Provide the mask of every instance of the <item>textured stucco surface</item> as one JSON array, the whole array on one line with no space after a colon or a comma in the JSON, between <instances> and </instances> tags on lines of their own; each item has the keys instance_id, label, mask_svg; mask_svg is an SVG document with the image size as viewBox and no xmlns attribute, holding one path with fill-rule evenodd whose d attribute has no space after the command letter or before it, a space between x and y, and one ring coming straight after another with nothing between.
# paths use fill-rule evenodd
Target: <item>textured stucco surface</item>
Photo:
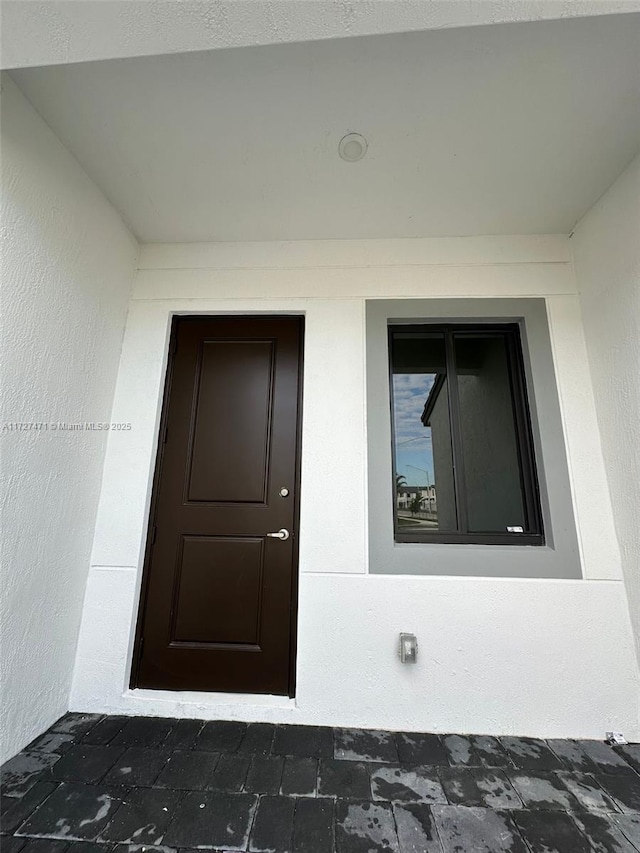
<instances>
[{"instance_id":1,"label":"textured stucco surface","mask_svg":"<svg viewBox=\"0 0 640 853\"><path fill-rule=\"evenodd\" d=\"M640 655L640 430L640 155L638 155L616 182L576 227L571 241L600 431L623 568L638 651Z\"/></svg>"},{"instance_id":2,"label":"textured stucco surface","mask_svg":"<svg viewBox=\"0 0 640 853\"><path fill-rule=\"evenodd\" d=\"M476 238L452 240L334 242L143 247L127 324L112 417L133 421L134 431L110 434L71 699L71 710L331 724L402 729L597 737L613 727L637 737L637 664L610 510L575 283L565 241L560 238ZM304 312L306 319L300 543L300 597L297 695L295 699L127 689L171 313L261 312ZM576 580L372 575L367 531L367 415L365 385L365 299L446 297L545 297L583 574ZM399 631L416 632L421 647L417 666L403 666L396 655Z\"/></svg>"},{"instance_id":3,"label":"textured stucco surface","mask_svg":"<svg viewBox=\"0 0 640 853\"><path fill-rule=\"evenodd\" d=\"M126 313L138 247L114 210L9 79L2 78L2 125L3 325L1 443L3 482L3 571L1 608L3 675L0 761L17 751L67 709L106 440L105 432L14 431L5 427L11 422L108 422Z\"/></svg>"},{"instance_id":4,"label":"textured stucco surface","mask_svg":"<svg viewBox=\"0 0 640 853\"><path fill-rule=\"evenodd\" d=\"M121 214L141 243L415 238L481 234L566 234L614 181L640 146L640 17L621 16L455 29L116 60L14 70L12 78ZM364 133L370 147L361 163L345 163L338 155L339 140L351 129Z\"/></svg>"},{"instance_id":5,"label":"textured stucco surface","mask_svg":"<svg viewBox=\"0 0 640 853\"><path fill-rule=\"evenodd\" d=\"M471 26L520 21L553 19L640 11L639 0L484 0L475 3L464 0L354 0L345 3L332 0L219 0L208 3L197 0L182 0L178 2L149 2L145 0L111 0L107 2L79 2L75 0L5 0L2 5L2 68L11 68L232 47L318 40L376 34Z\"/></svg>"}]
</instances>

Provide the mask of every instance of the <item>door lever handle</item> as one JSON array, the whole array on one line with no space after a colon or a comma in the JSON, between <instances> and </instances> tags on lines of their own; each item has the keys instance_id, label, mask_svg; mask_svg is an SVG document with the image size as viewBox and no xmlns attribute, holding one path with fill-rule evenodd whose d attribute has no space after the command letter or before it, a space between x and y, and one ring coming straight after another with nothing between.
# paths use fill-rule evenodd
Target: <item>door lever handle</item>
<instances>
[{"instance_id":1,"label":"door lever handle","mask_svg":"<svg viewBox=\"0 0 640 853\"><path fill-rule=\"evenodd\" d=\"M290 534L288 530L283 528L276 532L266 533L267 537L279 539L284 541L290 538Z\"/></svg>"}]
</instances>

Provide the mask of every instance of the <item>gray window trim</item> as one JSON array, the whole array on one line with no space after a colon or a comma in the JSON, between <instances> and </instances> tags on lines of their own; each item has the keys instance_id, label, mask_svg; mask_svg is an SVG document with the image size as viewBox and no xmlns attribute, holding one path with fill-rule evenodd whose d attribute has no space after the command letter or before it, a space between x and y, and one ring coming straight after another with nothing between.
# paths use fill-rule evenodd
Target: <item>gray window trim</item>
<instances>
[{"instance_id":1,"label":"gray window trim","mask_svg":"<svg viewBox=\"0 0 640 853\"><path fill-rule=\"evenodd\" d=\"M369 572L377 574L392 574L552 578L578 578L582 575L564 439L552 354L545 299L408 299L404 300L367 300L366 307L367 396L369 541ZM518 323L521 331L524 364L546 542L544 546L434 543L399 543L394 541L392 487L392 453L389 370L388 363L388 325L424 323Z\"/></svg>"}]
</instances>

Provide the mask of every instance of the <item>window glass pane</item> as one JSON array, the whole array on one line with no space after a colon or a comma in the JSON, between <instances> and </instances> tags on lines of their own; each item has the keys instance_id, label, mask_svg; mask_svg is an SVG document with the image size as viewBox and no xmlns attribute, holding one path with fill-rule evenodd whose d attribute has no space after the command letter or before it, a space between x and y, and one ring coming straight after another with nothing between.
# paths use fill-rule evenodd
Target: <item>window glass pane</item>
<instances>
[{"instance_id":1,"label":"window glass pane","mask_svg":"<svg viewBox=\"0 0 640 853\"><path fill-rule=\"evenodd\" d=\"M454 333L454 346L458 388L466 500L469 532L494 532L507 533L509 528L516 528L516 532L526 532L524 506L505 335L486 333Z\"/></svg>"},{"instance_id":2,"label":"window glass pane","mask_svg":"<svg viewBox=\"0 0 640 853\"><path fill-rule=\"evenodd\" d=\"M456 516L445 356L445 341L442 333L393 330L392 337L392 381L394 429L393 444L396 476L395 489L395 520L397 533L417 533L429 531L456 531Z\"/></svg>"}]
</instances>

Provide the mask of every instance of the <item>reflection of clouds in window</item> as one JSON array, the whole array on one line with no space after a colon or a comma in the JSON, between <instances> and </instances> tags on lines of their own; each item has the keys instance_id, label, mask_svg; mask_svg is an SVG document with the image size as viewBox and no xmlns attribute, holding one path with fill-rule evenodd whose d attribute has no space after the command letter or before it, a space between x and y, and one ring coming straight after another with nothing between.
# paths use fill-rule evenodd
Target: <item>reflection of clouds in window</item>
<instances>
[{"instance_id":1,"label":"reflection of clouds in window","mask_svg":"<svg viewBox=\"0 0 640 853\"><path fill-rule=\"evenodd\" d=\"M435 380L435 374L393 374L395 443L397 450L431 450L431 430L425 427L421 421L421 417L426 400Z\"/></svg>"}]
</instances>

